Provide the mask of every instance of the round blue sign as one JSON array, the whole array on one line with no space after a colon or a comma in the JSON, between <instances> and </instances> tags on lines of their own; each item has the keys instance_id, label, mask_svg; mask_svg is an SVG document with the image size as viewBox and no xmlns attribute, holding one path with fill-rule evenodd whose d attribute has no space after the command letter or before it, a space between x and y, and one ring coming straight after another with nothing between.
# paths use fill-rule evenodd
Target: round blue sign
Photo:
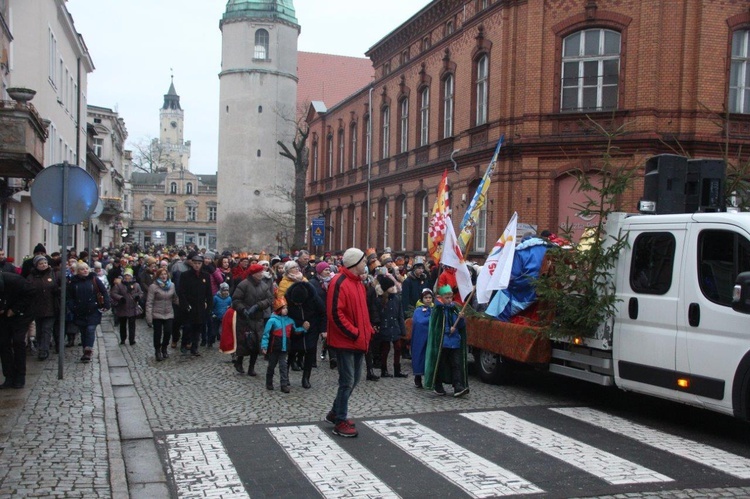
<instances>
[{"instance_id":1,"label":"round blue sign","mask_svg":"<svg viewBox=\"0 0 750 499\"><path fill-rule=\"evenodd\" d=\"M41 217L50 222L57 225L74 225L80 223L89 218L96 208L99 200L98 187L95 180L83 168L65 163L48 166L35 177L30 189L31 197L34 208ZM65 196L67 201L64 206L63 200Z\"/></svg>"}]
</instances>

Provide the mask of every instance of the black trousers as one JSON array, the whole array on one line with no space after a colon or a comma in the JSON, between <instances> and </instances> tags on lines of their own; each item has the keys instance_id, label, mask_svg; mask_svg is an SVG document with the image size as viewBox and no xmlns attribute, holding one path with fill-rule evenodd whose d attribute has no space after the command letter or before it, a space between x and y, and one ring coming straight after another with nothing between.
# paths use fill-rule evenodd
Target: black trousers
<instances>
[{"instance_id":1,"label":"black trousers","mask_svg":"<svg viewBox=\"0 0 750 499\"><path fill-rule=\"evenodd\" d=\"M453 348L447 348L443 347L437 364L438 375L435 382L436 387L442 387L442 384L439 373L443 366L449 365L453 387L455 391L459 391L465 389L462 371L462 354L461 349Z\"/></svg>"},{"instance_id":2,"label":"black trousers","mask_svg":"<svg viewBox=\"0 0 750 499\"><path fill-rule=\"evenodd\" d=\"M26 334L30 324L32 321L30 317L20 317L16 316L9 318L3 314L0 318L0 361L2 364L2 372L6 379L12 380L18 376L25 376L26 372Z\"/></svg>"},{"instance_id":3,"label":"black trousers","mask_svg":"<svg viewBox=\"0 0 750 499\"><path fill-rule=\"evenodd\" d=\"M172 336L173 319L153 319L153 345L155 349L169 345L171 334Z\"/></svg>"},{"instance_id":4,"label":"black trousers","mask_svg":"<svg viewBox=\"0 0 750 499\"><path fill-rule=\"evenodd\" d=\"M128 339L130 343L135 343L136 316L131 317L119 317L120 340L124 343Z\"/></svg>"}]
</instances>

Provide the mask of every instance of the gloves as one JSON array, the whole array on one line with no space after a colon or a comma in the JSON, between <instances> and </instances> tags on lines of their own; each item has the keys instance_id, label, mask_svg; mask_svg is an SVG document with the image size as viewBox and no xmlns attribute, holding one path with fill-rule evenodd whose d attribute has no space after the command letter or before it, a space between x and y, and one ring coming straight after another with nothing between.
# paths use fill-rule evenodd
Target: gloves
<instances>
[{"instance_id":1,"label":"gloves","mask_svg":"<svg viewBox=\"0 0 750 499\"><path fill-rule=\"evenodd\" d=\"M257 304L255 304L250 307L246 307L243 312L246 317L249 317L257 312L259 308Z\"/></svg>"}]
</instances>

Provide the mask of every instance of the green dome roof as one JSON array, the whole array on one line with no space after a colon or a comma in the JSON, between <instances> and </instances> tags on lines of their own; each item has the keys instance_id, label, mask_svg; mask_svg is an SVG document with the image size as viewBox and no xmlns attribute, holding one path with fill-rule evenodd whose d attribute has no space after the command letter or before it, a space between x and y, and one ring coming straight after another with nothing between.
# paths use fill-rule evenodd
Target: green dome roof
<instances>
[{"instance_id":1,"label":"green dome roof","mask_svg":"<svg viewBox=\"0 0 750 499\"><path fill-rule=\"evenodd\" d=\"M225 13L224 12L223 21L235 18L266 18L272 20L282 20L298 25L293 4L293 0L228 0Z\"/></svg>"}]
</instances>

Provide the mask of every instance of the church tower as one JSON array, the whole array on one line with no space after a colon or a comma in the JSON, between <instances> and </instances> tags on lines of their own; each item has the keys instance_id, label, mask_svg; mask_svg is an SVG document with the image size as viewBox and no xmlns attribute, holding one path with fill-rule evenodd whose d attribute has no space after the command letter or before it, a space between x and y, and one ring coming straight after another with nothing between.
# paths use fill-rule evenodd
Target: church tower
<instances>
[{"instance_id":1,"label":"church tower","mask_svg":"<svg viewBox=\"0 0 750 499\"><path fill-rule=\"evenodd\" d=\"M220 74L220 104L218 160L218 249L258 251L277 247L276 237L280 230L293 231L293 206L294 168L291 161L280 156L277 140L291 145L296 128L297 70L297 41L300 31L292 0L228 0L220 25L222 33L222 66Z\"/></svg>"},{"instance_id":2,"label":"church tower","mask_svg":"<svg viewBox=\"0 0 750 499\"><path fill-rule=\"evenodd\" d=\"M172 77L168 93L164 95L164 102L159 114L160 118L160 136L158 141L154 140L152 144L152 155L159 164L168 171L189 170L190 146L190 141L184 142L183 136L184 126L184 112L180 106L180 98L175 89Z\"/></svg>"}]
</instances>

